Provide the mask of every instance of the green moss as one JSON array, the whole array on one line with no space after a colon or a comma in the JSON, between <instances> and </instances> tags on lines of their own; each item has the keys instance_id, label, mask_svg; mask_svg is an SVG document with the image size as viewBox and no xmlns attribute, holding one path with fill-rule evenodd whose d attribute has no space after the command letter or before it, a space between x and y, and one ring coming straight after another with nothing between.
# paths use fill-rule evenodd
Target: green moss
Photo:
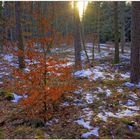
<instances>
[{"instance_id":1,"label":"green moss","mask_svg":"<svg viewBox=\"0 0 140 140\"><path fill-rule=\"evenodd\" d=\"M95 123L98 124L102 123L103 121L101 118L97 117L95 117L94 120Z\"/></svg>"},{"instance_id":2,"label":"green moss","mask_svg":"<svg viewBox=\"0 0 140 140\"><path fill-rule=\"evenodd\" d=\"M40 129L36 129L35 132L35 136L36 134L35 138L38 139L44 139L45 137L45 132Z\"/></svg>"},{"instance_id":3,"label":"green moss","mask_svg":"<svg viewBox=\"0 0 140 140\"><path fill-rule=\"evenodd\" d=\"M103 83L105 86L111 86L109 87L113 86L112 87L116 86L120 86L125 82L127 82L123 79L118 79L116 80L104 80Z\"/></svg>"},{"instance_id":4,"label":"green moss","mask_svg":"<svg viewBox=\"0 0 140 140\"><path fill-rule=\"evenodd\" d=\"M7 92L4 90L0 90L0 96L4 96Z\"/></svg>"},{"instance_id":5,"label":"green moss","mask_svg":"<svg viewBox=\"0 0 140 140\"><path fill-rule=\"evenodd\" d=\"M4 139L4 131L1 127L0 130L0 139Z\"/></svg>"},{"instance_id":6,"label":"green moss","mask_svg":"<svg viewBox=\"0 0 140 140\"><path fill-rule=\"evenodd\" d=\"M34 133L34 129L32 127L24 126L20 126L16 127L13 133L13 134L12 138L16 138L23 139L31 137L33 137L35 132Z\"/></svg>"},{"instance_id":7,"label":"green moss","mask_svg":"<svg viewBox=\"0 0 140 140\"><path fill-rule=\"evenodd\" d=\"M14 97L13 93L11 93L7 92L5 96L6 99L10 101L14 99Z\"/></svg>"},{"instance_id":8,"label":"green moss","mask_svg":"<svg viewBox=\"0 0 140 140\"><path fill-rule=\"evenodd\" d=\"M14 99L14 97L13 93L10 92L5 90L0 90L0 96L4 97L6 100L10 100L9 101Z\"/></svg>"},{"instance_id":9,"label":"green moss","mask_svg":"<svg viewBox=\"0 0 140 140\"><path fill-rule=\"evenodd\" d=\"M135 122L129 119L125 118L121 119L123 123L129 125L133 125L131 126L135 125Z\"/></svg>"}]
</instances>

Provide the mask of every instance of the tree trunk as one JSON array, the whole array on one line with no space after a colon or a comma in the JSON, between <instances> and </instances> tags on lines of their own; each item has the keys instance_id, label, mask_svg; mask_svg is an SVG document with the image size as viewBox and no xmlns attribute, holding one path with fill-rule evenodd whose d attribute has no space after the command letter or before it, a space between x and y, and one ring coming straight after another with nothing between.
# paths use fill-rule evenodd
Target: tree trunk
<instances>
[{"instance_id":1,"label":"tree trunk","mask_svg":"<svg viewBox=\"0 0 140 140\"><path fill-rule=\"evenodd\" d=\"M125 39L125 2L121 1L123 2L119 2L121 3L121 53L123 54L124 53Z\"/></svg>"},{"instance_id":2,"label":"tree trunk","mask_svg":"<svg viewBox=\"0 0 140 140\"><path fill-rule=\"evenodd\" d=\"M97 26L96 24L97 28L97 40L98 42L97 41L98 47L98 52L99 54L101 50L100 49L100 2L98 0L97 5Z\"/></svg>"},{"instance_id":3,"label":"tree trunk","mask_svg":"<svg viewBox=\"0 0 140 140\"><path fill-rule=\"evenodd\" d=\"M21 2L17 1L15 3L15 11L16 25L16 36L18 49L21 53L20 54L18 57L19 67L21 69L25 68L25 62L24 58L25 60L24 51L24 47L22 35L21 20L21 13L20 6Z\"/></svg>"},{"instance_id":4,"label":"tree trunk","mask_svg":"<svg viewBox=\"0 0 140 140\"><path fill-rule=\"evenodd\" d=\"M114 36L115 50L114 63L119 63L119 34L118 21L118 2L117 1L113 3L114 5Z\"/></svg>"},{"instance_id":5,"label":"tree trunk","mask_svg":"<svg viewBox=\"0 0 140 140\"><path fill-rule=\"evenodd\" d=\"M136 85L139 81L140 67L140 59L139 61L140 57L139 53L140 47L140 2L132 2L132 36L131 34L132 39L130 40L132 40L131 49L131 74L130 78L132 83L136 83Z\"/></svg>"},{"instance_id":6,"label":"tree trunk","mask_svg":"<svg viewBox=\"0 0 140 140\"><path fill-rule=\"evenodd\" d=\"M81 46L80 31L80 19L78 11L76 4L76 2L74 2L74 40L75 54L75 64L76 68L81 68Z\"/></svg>"},{"instance_id":7,"label":"tree trunk","mask_svg":"<svg viewBox=\"0 0 140 140\"><path fill-rule=\"evenodd\" d=\"M0 37L0 53L4 52L3 51L3 47L4 35L3 31L0 31L1 36ZM2 1L0 1L0 28L4 28L3 23L2 10Z\"/></svg>"},{"instance_id":8,"label":"tree trunk","mask_svg":"<svg viewBox=\"0 0 140 140\"><path fill-rule=\"evenodd\" d=\"M90 60L86 49L85 38L84 25L84 17L85 15L84 10L85 6L83 9L83 17L81 18L83 18L81 22L79 23L81 23L80 26L81 39L84 51L85 51L85 54L88 62L90 65Z\"/></svg>"},{"instance_id":9,"label":"tree trunk","mask_svg":"<svg viewBox=\"0 0 140 140\"><path fill-rule=\"evenodd\" d=\"M93 44L92 53L92 59L94 63L95 56L94 51L95 53L94 46L94 42L91 44Z\"/></svg>"}]
</instances>

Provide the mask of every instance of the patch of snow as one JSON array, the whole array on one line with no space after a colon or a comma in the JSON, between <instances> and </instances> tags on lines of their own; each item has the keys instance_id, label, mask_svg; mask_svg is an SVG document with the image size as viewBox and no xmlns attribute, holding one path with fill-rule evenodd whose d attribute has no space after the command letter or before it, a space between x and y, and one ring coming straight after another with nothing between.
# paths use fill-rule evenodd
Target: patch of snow
<instances>
[{"instance_id":1,"label":"patch of snow","mask_svg":"<svg viewBox=\"0 0 140 140\"><path fill-rule=\"evenodd\" d=\"M93 99L99 100L100 99L96 94L95 96L94 94Z\"/></svg>"},{"instance_id":2,"label":"patch of snow","mask_svg":"<svg viewBox=\"0 0 140 140\"><path fill-rule=\"evenodd\" d=\"M129 96L137 100L138 99L139 99L137 95L134 93L132 94L129 95Z\"/></svg>"},{"instance_id":3,"label":"patch of snow","mask_svg":"<svg viewBox=\"0 0 140 140\"><path fill-rule=\"evenodd\" d=\"M125 79L125 78L129 78L130 77L130 73L128 72L124 74L121 74L121 77Z\"/></svg>"},{"instance_id":4,"label":"patch of snow","mask_svg":"<svg viewBox=\"0 0 140 140\"><path fill-rule=\"evenodd\" d=\"M116 117L120 118L124 117L133 116L137 114L135 111L132 111L128 109L124 110L123 110L117 113L116 112Z\"/></svg>"},{"instance_id":5,"label":"patch of snow","mask_svg":"<svg viewBox=\"0 0 140 140\"><path fill-rule=\"evenodd\" d=\"M20 99L25 98L27 98L27 95L23 95L23 96L15 94L16 93L13 93L14 97L15 98L11 101L17 103Z\"/></svg>"},{"instance_id":6,"label":"patch of snow","mask_svg":"<svg viewBox=\"0 0 140 140\"><path fill-rule=\"evenodd\" d=\"M85 106L85 102L84 104L83 101L78 99L73 101L75 102L71 104L77 106Z\"/></svg>"},{"instance_id":7,"label":"patch of snow","mask_svg":"<svg viewBox=\"0 0 140 140\"><path fill-rule=\"evenodd\" d=\"M125 106L128 108L132 110L138 111L139 109L140 111L140 107L138 106Z\"/></svg>"},{"instance_id":8,"label":"patch of snow","mask_svg":"<svg viewBox=\"0 0 140 140\"><path fill-rule=\"evenodd\" d=\"M82 115L80 119L75 121L77 123L80 125L81 125L85 128L89 129L90 131L91 132L83 133L81 137L83 138L87 138L92 135L99 136L98 129L99 131L99 127L94 127L90 125L91 120L93 113L93 111L89 108L84 108L83 110L84 114Z\"/></svg>"},{"instance_id":9,"label":"patch of snow","mask_svg":"<svg viewBox=\"0 0 140 140\"><path fill-rule=\"evenodd\" d=\"M50 50L55 51L59 51L61 49L59 48L53 48Z\"/></svg>"},{"instance_id":10,"label":"patch of snow","mask_svg":"<svg viewBox=\"0 0 140 140\"><path fill-rule=\"evenodd\" d=\"M54 66L56 67L65 67L69 66L74 65L74 62L68 62L64 64L58 64Z\"/></svg>"},{"instance_id":11,"label":"patch of snow","mask_svg":"<svg viewBox=\"0 0 140 140\"><path fill-rule=\"evenodd\" d=\"M4 76L5 75L9 75L9 72L0 72L1 77L3 75Z\"/></svg>"},{"instance_id":12,"label":"patch of snow","mask_svg":"<svg viewBox=\"0 0 140 140\"><path fill-rule=\"evenodd\" d=\"M113 80L114 79L114 75L103 71L105 69L103 67L99 66L95 66L94 68L79 70L74 72L74 76L79 77L85 77L89 79L90 81L94 80L95 81L99 79L108 79Z\"/></svg>"},{"instance_id":13,"label":"patch of snow","mask_svg":"<svg viewBox=\"0 0 140 140\"><path fill-rule=\"evenodd\" d=\"M92 75L93 74L90 69L86 69L88 70L80 70L75 72L74 75L78 77L87 77Z\"/></svg>"},{"instance_id":14,"label":"patch of snow","mask_svg":"<svg viewBox=\"0 0 140 140\"><path fill-rule=\"evenodd\" d=\"M94 72L94 76L93 77L92 76L93 80L97 80L99 78L105 79L105 75L104 77L103 72L99 72L97 69L93 69L95 70L92 72Z\"/></svg>"},{"instance_id":15,"label":"patch of snow","mask_svg":"<svg viewBox=\"0 0 140 140\"><path fill-rule=\"evenodd\" d=\"M9 54L5 54L7 55L4 55L4 59L8 61L8 62L12 62L13 60L13 55Z\"/></svg>"},{"instance_id":16,"label":"patch of snow","mask_svg":"<svg viewBox=\"0 0 140 140\"><path fill-rule=\"evenodd\" d=\"M64 106L69 106L71 105L67 102L65 102L61 105Z\"/></svg>"},{"instance_id":17,"label":"patch of snow","mask_svg":"<svg viewBox=\"0 0 140 140\"><path fill-rule=\"evenodd\" d=\"M24 70L26 72L30 72L30 69L26 67Z\"/></svg>"},{"instance_id":18,"label":"patch of snow","mask_svg":"<svg viewBox=\"0 0 140 140\"><path fill-rule=\"evenodd\" d=\"M4 75L0 75L0 80L3 76Z\"/></svg>"},{"instance_id":19,"label":"patch of snow","mask_svg":"<svg viewBox=\"0 0 140 140\"><path fill-rule=\"evenodd\" d=\"M47 122L46 122L45 126L50 126L59 122L59 121L60 120L55 118L51 120Z\"/></svg>"},{"instance_id":20,"label":"patch of snow","mask_svg":"<svg viewBox=\"0 0 140 140\"><path fill-rule=\"evenodd\" d=\"M90 123L93 113L93 111L89 108L84 108L83 110L83 114L80 119L75 121L77 123L80 125L81 125L85 128L90 129L94 128L90 125Z\"/></svg>"},{"instance_id":21,"label":"patch of snow","mask_svg":"<svg viewBox=\"0 0 140 140\"><path fill-rule=\"evenodd\" d=\"M90 121L92 117L93 113L93 112L94 111L89 108L85 108L83 109L82 109L84 113L84 115L82 117L86 119L88 121Z\"/></svg>"},{"instance_id":22,"label":"patch of snow","mask_svg":"<svg viewBox=\"0 0 140 140\"><path fill-rule=\"evenodd\" d=\"M68 48L69 49L66 49L62 52L74 52L74 48Z\"/></svg>"},{"instance_id":23,"label":"patch of snow","mask_svg":"<svg viewBox=\"0 0 140 140\"><path fill-rule=\"evenodd\" d=\"M128 82L127 81L124 85L128 87L134 87L135 85L135 84Z\"/></svg>"},{"instance_id":24,"label":"patch of snow","mask_svg":"<svg viewBox=\"0 0 140 140\"><path fill-rule=\"evenodd\" d=\"M128 82L127 82L123 84L127 87L135 87L140 88L140 82L137 84L132 83Z\"/></svg>"},{"instance_id":25,"label":"patch of snow","mask_svg":"<svg viewBox=\"0 0 140 140\"><path fill-rule=\"evenodd\" d=\"M117 92L122 93L123 91L123 89L117 89Z\"/></svg>"},{"instance_id":26,"label":"patch of snow","mask_svg":"<svg viewBox=\"0 0 140 140\"><path fill-rule=\"evenodd\" d=\"M104 92L106 92L106 96L108 97L113 93L108 89Z\"/></svg>"},{"instance_id":27,"label":"patch of snow","mask_svg":"<svg viewBox=\"0 0 140 140\"><path fill-rule=\"evenodd\" d=\"M81 89L83 88L79 89L73 92L76 94L78 94L82 93L83 89Z\"/></svg>"},{"instance_id":28,"label":"patch of snow","mask_svg":"<svg viewBox=\"0 0 140 140\"><path fill-rule=\"evenodd\" d=\"M94 69L100 70L104 70L103 65L102 67L100 66L95 66Z\"/></svg>"},{"instance_id":29,"label":"patch of snow","mask_svg":"<svg viewBox=\"0 0 140 140\"><path fill-rule=\"evenodd\" d=\"M128 128L132 131L133 130L133 126L132 125L128 125Z\"/></svg>"},{"instance_id":30,"label":"patch of snow","mask_svg":"<svg viewBox=\"0 0 140 140\"><path fill-rule=\"evenodd\" d=\"M81 137L84 138L86 138L86 140L89 136L94 135L98 137L99 136L99 132L97 131L99 131L99 127L94 127L90 132L84 133L83 133Z\"/></svg>"},{"instance_id":31,"label":"patch of snow","mask_svg":"<svg viewBox=\"0 0 140 140\"><path fill-rule=\"evenodd\" d=\"M134 111L127 109L125 110L123 110L116 113L115 114L111 112L105 112L105 110L103 114L103 112L100 112L97 116L102 120L106 122L109 116L110 117L120 118L127 117L137 115L136 111L132 110Z\"/></svg>"},{"instance_id":32,"label":"patch of snow","mask_svg":"<svg viewBox=\"0 0 140 140\"><path fill-rule=\"evenodd\" d=\"M98 92L103 93L104 91L101 87L97 87L98 91Z\"/></svg>"},{"instance_id":33,"label":"patch of snow","mask_svg":"<svg viewBox=\"0 0 140 140\"><path fill-rule=\"evenodd\" d=\"M85 95L86 102L89 104L92 104L94 99L93 98L92 93L85 93L86 97Z\"/></svg>"},{"instance_id":34,"label":"patch of snow","mask_svg":"<svg viewBox=\"0 0 140 140\"><path fill-rule=\"evenodd\" d=\"M99 113L98 113L97 117L98 117L102 120L106 122L107 120L107 116L105 114L104 116L102 112L101 112Z\"/></svg>"},{"instance_id":35,"label":"patch of snow","mask_svg":"<svg viewBox=\"0 0 140 140\"><path fill-rule=\"evenodd\" d=\"M128 100L127 104L125 105L130 106L136 105L135 104L135 102L131 100Z\"/></svg>"},{"instance_id":36,"label":"patch of snow","mask_svg":"<svg viewBox=\"0 0 140 140\"><path fill-rule=\"evenodd\" d=\"M76 122L80 125L81 125L85 128L90 129L93 127L91 126L90 125L90 121L86 121L85 123L84 119L81 118L81 119L74 121Z\"/></svg>"},{"instance_id":37,"label":"patch of snow","mask_svg":"<svg viewBox=\"0 0 140 140\"><path fill-rule=\"evenodd\" d=\"M86 46L90 48L93 48L93 43L86 43Z\"/></svg>"}]
</instances>

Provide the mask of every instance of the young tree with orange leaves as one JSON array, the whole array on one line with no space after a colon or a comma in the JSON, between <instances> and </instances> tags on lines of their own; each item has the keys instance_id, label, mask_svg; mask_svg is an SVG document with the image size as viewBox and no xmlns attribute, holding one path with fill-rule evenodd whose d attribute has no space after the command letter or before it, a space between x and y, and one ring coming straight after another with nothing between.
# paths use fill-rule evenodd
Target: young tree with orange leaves
<instances>
[{"instance_id":1,"label":"young tree with orange leaves","mask_svg":"<svg viewBox=\"0 0 140 140\"><path fill-rule=\"evenodd\" d=\"M54 40L53 36L46 36L50 31L49 27L49 22L43 15L38 17L36 13L35 17L38 22L38 30L41 32L42 36L35 38L29 39L31 40L26 43L27 44L25 49L26 51L24 52L25 58L26 69L21 69L13 67L11 70L12 76L12 80L11 78L9 82L7 82L6 87L10 87L9 88L10 91L18 94L23 96L24 97L28 97L22 99L20 103L24 108L25 106L25 112L26 110L28 116L32 118L41 120L45 123L53 114L54 109L53 108L53 104L55 104L65 92L71 91L74 88L72 74L72 67L68 66L67 67L67 62L68 61L57 58L57 57L47 53L51 43L53 39ZM18 50L16 53L16 56L21 56L22 52L22 51ZM38 42L41 44L36 46L36 42ZM11 84L12 81L12 86Z\"/></svg>"}]
</instances>

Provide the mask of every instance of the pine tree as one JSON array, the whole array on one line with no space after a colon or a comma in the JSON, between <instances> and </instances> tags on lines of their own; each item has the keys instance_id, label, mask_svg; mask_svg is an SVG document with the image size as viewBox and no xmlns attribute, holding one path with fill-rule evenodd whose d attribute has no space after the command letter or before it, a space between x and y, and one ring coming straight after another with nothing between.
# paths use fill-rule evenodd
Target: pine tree
<instances>
[{"instance_id":1,"label":"pine tree","mask_svg":"<svg viewBox=\"0 0 140 140\"><path fill-rule=\"evenodd\" d=\"M121 14L120 12L121 16L121 53L123 54L124 53L125 39L125 2L121 1L123 2L120 2Z\"/></svg>"},{"instance_id":2,"label":"pine tree","mask_svg":"<svg viewBox=\"0 0 140 140\"><path fill-rule=\"evenodd\" d=\"M77 67L81 67L81 46L80 31L80 19L77 6L76 7L76 2L74 2L74 40L75 54L75 66Z\"/></svg>"},{"instance_id":3,"label":"pine tree","mask_svg":"<svg viewBox=\"0 0 140 140\"><path fill-rule=\"evenodd\" d=\"M21 12L20 5L21 7L21 2L17 1L15 3L15 11L16 25L16 33L17 45L20 53L19 53L18 57L19 65L20 70L21 69L25 68L25 62L24 58L25 60L24 55L24 47L22 35L21 20Z\"/></svg>"},{"instance_id":4,"label":"pine tree","mask_svg":"<svg viewBox=\"0 0 140 140\"><path fill-rule=\"evenodd\" d=\"M115 50L114 63L119 63L119 34L118 29L119 31L118 22L118 2L113 2L113 6L114 10L113 8L114 12L114 36Z\"/></svg>"},{"instance_id":5,"label":"pine tree","mask_svg":"<svg viewBox=\"0 0 140 140\"><path fill-rule=\"evenodd\" d=\"M132 2L132 37L131 41L132 39L131 50L131 76L130 78L132 83L136 83L136 85L139 81L140 69L140 54L139 56L140 50L139 52L140 46L140 2Z\"/></svg>"}]
</instances>

